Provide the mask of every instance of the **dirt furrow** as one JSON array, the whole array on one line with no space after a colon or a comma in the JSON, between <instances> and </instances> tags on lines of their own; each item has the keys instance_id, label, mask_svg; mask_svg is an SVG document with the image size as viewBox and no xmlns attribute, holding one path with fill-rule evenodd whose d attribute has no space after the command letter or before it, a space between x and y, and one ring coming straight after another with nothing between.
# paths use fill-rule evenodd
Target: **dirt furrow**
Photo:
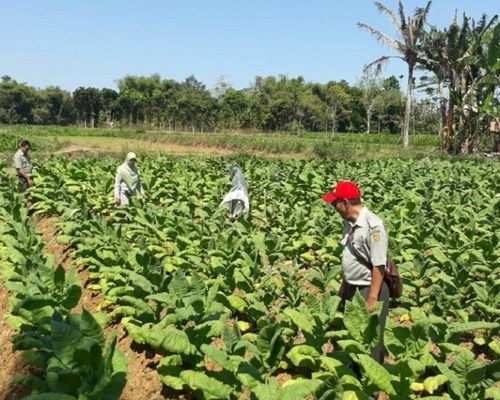
<instances>
[{"instance_id":1,"label":"dirt furrow","mask_svg":"<svg viewBox=\"0 0 500 400\"><path fill-rule=\"evenodd\" d=\"M12 344L12 339L16 333L6 322L5 318L10 311L10 303L9 299L11 294L5 289L2 281L0 279L0 358L1 362L0 375L0 399L9 400L17 400L29 394L29 391L13 382L15 376L27 373L29 368L26 364L20 352L14 352Z\"/></svg>"}]
</instances>

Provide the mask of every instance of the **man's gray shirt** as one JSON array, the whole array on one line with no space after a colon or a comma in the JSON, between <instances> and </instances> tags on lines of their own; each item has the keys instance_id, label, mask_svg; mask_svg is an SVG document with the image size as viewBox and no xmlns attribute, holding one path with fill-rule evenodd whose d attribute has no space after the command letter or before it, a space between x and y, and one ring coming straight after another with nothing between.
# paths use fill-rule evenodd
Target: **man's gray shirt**
<instances>
[{"instance_id":1,"label":"man's gray shirt","mask_svg":"<svg viewBox=\"0 0 500 400\"><path fill-rule=\"evenodd\" d=\"M375 266L386 266L387 260L388 236L383 221L364 205L355 223L348 222L344 223L343 236L341 243L343 245L342 262L342 266L344 278L351 285L369 286L371 283L371 271L364 265L359 262L351 251L350 246L353 246L357 252L363 259L368 261ZM352 243L348 246L348 238L352 231Z\"/></svg>"},{"instance_id":2,"label":"man's gray shirt","mask_svg":"<svg viewBox=\"0 0 500 400\"><path fill-rule=\"evenodd\" d=\"M13 158L14 167L17 169L23 169L27 176L31 175L32 171L32 167L31 158L29 154L30 153L25 154L19 149L15 154Z\"/></svg>"}]
</instances>

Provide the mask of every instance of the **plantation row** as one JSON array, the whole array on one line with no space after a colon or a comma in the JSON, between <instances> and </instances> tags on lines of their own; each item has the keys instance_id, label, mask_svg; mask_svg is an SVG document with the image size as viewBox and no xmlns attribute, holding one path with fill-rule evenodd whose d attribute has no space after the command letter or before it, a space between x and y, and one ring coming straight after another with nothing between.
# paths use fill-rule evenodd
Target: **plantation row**
<instances>
[{"instance_id":1,"label":"plantation row","mask_svg":"<svg viewBox=\"0 0 500 400\"><path fill-rule=\"evenodd\" d=\"M382 390L392 398L463 399L499 398L500 293L500 221L500 165L470 161L456 162L426 160L361 162L269 161L247 157L231 159L146 158L139 163L148 197L125 209L113 208L112 187L116 161L97 159L70 161L53 157L43 164L31 193L34 213L60 216L62 235L57 240L72 247L76 267L88 269L92 282L87 288L102 293L100 324L121 323L134 341L152 349L162 357L156 367L163 383L172 390L198 398L287 399L366 399L373 391ZM387 359L382 367L369 357L377 341L377 315L370 315L360 295L346 305L344 314L339 309L341 219L320 198L339 179L353 179L360 184L366 204L385 219L390 237L390 251L405 279L405 293L392 306L386 329ZM21 260L20 254L40 254L34 238L36 252L10 251L16 241L3 242L2 258L9 261L13 272L1 273L14 298L13 316L22 336L52 335L60 322L68 324L84 338L100 330L87 312L80 317L68 314L78 301L74 292L69 303L63 293L79 291L70 271L65 275L41 257L44 269ZM102 335L93 341L66 349L63 354L76 362L68 374L74 373L82 362L102 353L102 369L95 369L94 382L102 370L112 388L100 384L101 394L92 394L86 382L68 387L52 386L53 381L65 381L51 362L36 363L51 354L37 340L15 346L44 371L38 379L22 379L37 392L55 391L79 398L116 398L124 374L112 337L105 352ZM232 224L219 204L228 187L227 167L237 163L243 168L250 187L251 215ZM2 218L29 227L18 197L9 194L14 184L4 178L2 189L6 209L17 207L17 214L6 211ZM18 285L27 285L33 273L46 275L60 290L41 284L38 292L17 290ZM49 325L38 322L39 316L57 321ZM361 366L362 378L352 370L355 363ZM19 313L20 305L28 303L27 312ZM40 293L48 304L31 297Z\"/></svg>"},{"instance_id":2,"label":"plantation row","mask_svg":"<svg viewBox=\"0 0 500 400\"><path fill-rule=\"evenodd\" d=\"M28 218L25 200L15 193L15 183L3 173L0 178L0 275L4 288L10 292L12 309L10 315L2 317L19 332L13 339L13 349L22 351L26 361L33 366L32 370L44 373L15 377L14 382L33 389L34 394L25 398L31 400L106 399L118 398L125 384L127 367L125 357L116 347L116 335L111 335L106 344L102 327L88 311L77 313L71 311L79 302L82 292L81 283L75 270L65 271L61 265L55 265L54 256L45 256L42 252L44 244L35 231L33 222ZM0 393L3 399L6 393Z\"/></svg>"}]
</instances>

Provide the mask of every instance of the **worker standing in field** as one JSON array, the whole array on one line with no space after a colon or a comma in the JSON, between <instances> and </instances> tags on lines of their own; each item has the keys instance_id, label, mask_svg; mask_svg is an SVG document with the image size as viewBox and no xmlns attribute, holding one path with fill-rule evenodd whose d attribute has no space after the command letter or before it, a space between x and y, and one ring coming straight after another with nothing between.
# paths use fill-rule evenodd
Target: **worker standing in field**
<instances>
[{"instance_id":1,"label":"worker standing in field","mask_svg":"<svg viewBox=\"0 0 500 400\"><path fill-rule=\"evenodd\" d=\"M350 181L342 181L337 183L333 191L324 195L323 200L331 205L345 221L341 243L343 247L342 262L343 279L340 296L344 300L352 300L357 289L366 300L368 309L372 312L378 301L382 302L382 309L379 320L380 332L379 345L374 349L372 357L382 365L385 351L384 342L384 331L389 302L389 289L384 279L384 272L387 264L388 236L382 219L368 209L361 201L361 194L357 185Z\"/></svg>"},{"instance_id":2,"label":"worker standing in field","mask_svg":"<svg viewBox=\"0 0 500 400\"><path fill-rule=\"evenodd\" d=\"M116 206L117 205L129 206L129 198L138 194L145 195L145 192L140 177L139 171L137 167L137 158L135 154L131 152L126 155L125 162L118 167L117 170L115 180L115 188L114 193Z\"/></svg>"},{"instance_id":3,"label":"worker standing in field","mask_svg":"<svg viewBox=\"0 0 500 400\"><path fill-rule=\"evenodd\" d=\"M27 140L23 140L20 144L20 146L18 150L15 154L13 158L13 162L18 178L18 193L24 193L30 187L34 186L34 182L31 177L33 167L32 166L31 158L29 152L31 148L31 143Z\"/></svg>"},{"instance_id":4,"label":"worker standing in field","mask_svg":"<svg viewBox=\"0 0 500 400\"><path fill-rule=\"evenodd\" d=\"M221 204L229 204L230 217L233 221L238 218L243 214L248 215L250 209L248 193L248 187L242 171L239 166L234 166L230 168L229 173L232 184L231 190L226 194Z\"/></svg>"}]
</instances>

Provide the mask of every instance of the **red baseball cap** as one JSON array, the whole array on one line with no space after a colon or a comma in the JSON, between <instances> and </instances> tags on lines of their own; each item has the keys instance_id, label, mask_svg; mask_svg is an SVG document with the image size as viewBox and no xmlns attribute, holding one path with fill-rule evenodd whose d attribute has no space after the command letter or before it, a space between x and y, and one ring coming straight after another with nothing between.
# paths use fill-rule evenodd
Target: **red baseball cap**
<instances>
[{"instance_id":1,"label":"red baseball cap","mask_svg":"<svg viewBox=\"0 0 500 400\"><path fill-rule=\"evenodd\" d=\"M323 200L326 202L333 202L339 199L357 199L361 198L361 194L359 188L354 182L350 181L341 181L336 184L334 191L328 193L323 196Z\"/></svg>"}]
</instances>

